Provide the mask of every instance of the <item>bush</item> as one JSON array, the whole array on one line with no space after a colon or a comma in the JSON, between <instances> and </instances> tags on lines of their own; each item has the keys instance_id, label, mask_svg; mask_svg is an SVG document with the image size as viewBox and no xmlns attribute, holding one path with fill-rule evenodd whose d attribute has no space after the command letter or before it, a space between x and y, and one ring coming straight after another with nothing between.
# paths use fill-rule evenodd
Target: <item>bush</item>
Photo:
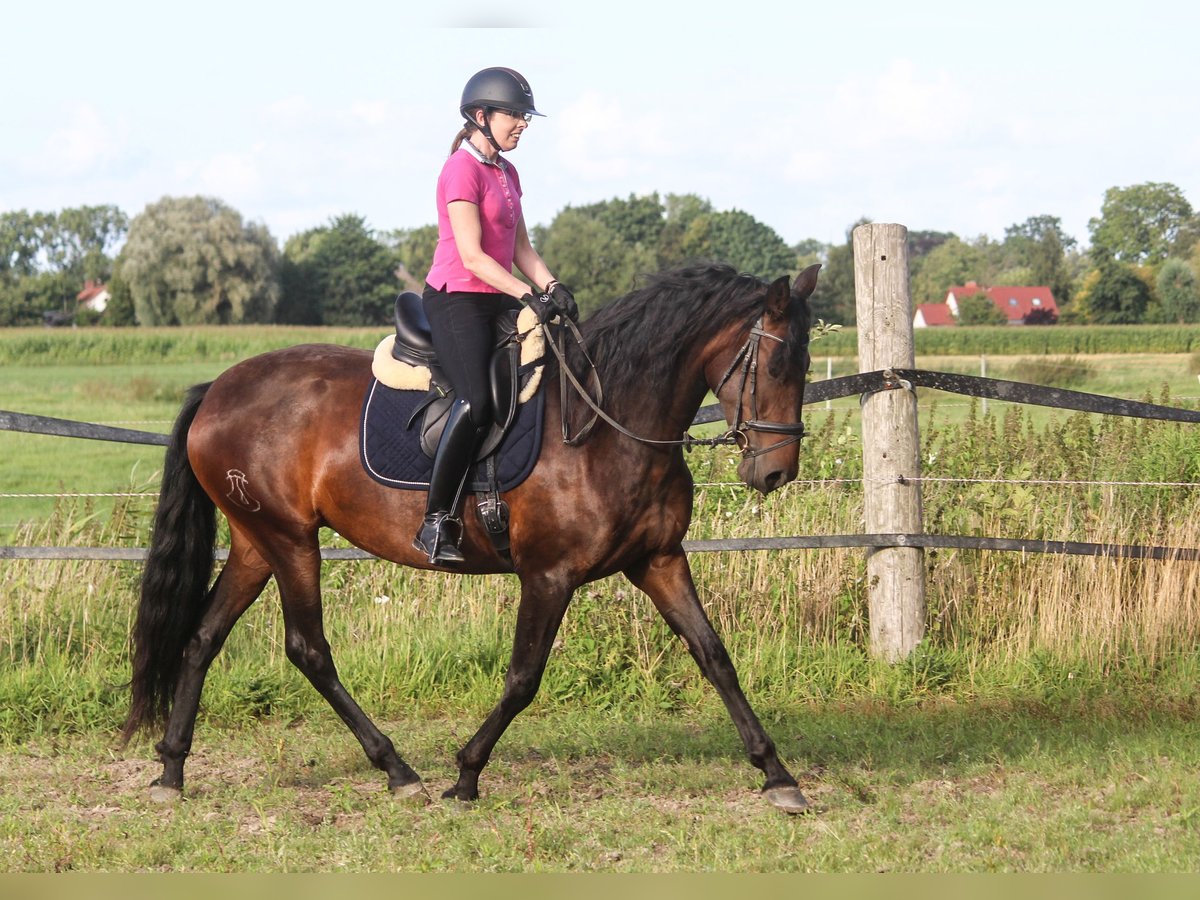
<instances>
[{"instance_id":1,"label":"bush","mask_svg":"<svg viewBox=\"0 0 1200 900\"><path fill-rule=\"evenodd\" d=\"M1013 378L1028 383L1064 388L1080 386L1095 376L1095 366L1090 362L1073 356L1063 358L1041 357L1023 358L1015 364Z\"/></svg>"}]
</instances>

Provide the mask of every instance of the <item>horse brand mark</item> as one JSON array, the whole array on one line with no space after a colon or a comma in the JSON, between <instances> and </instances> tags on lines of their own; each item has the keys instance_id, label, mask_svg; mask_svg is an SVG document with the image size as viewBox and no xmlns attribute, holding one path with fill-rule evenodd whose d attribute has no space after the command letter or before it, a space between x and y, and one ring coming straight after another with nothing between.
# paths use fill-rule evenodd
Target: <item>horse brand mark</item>
<instances>
[{"instance_id":1,"label":"horse brand mark","mask_svg":"<svg viewBox=\"0 0 1200 900\"><path fill-rule=\"evenodd\" d=\"M245 473L236 469L229 469L226 476L230 484L230 489L226 496L239 506L251 512L261 511L261 503L247 492L247 477Z\"/></svg>"}]
</instances>

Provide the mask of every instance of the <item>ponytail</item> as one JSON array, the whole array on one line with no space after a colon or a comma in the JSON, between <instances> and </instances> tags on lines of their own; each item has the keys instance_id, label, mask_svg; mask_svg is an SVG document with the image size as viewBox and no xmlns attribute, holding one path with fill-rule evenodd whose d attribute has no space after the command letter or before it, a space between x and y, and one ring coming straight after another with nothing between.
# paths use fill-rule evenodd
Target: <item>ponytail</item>
<instances>
[{"instance_id":1,"label":"ponytail","mask_svg":"<svg viewBox=\"0 0 1200 900\"><path fill-rule=\"evenodd\" d=\"M467 139L472 133L480 129L472 119L474 113L476 108L462 110L465 120L462 128L453 139L449 155L453 155L460 147L463 141Z\"/></svg>"},{"instance_id":2,"label":"ponytail","mask_svg":"<svg viewBox=\"0 0 1200 900\"><path fill-rule=\"evenodd\" d=\"M469 127L464 126L456 135L452 142L449 155L452 155L457 152L464 140L468 138L473 129Z\"/></svg>"}]
</instances>

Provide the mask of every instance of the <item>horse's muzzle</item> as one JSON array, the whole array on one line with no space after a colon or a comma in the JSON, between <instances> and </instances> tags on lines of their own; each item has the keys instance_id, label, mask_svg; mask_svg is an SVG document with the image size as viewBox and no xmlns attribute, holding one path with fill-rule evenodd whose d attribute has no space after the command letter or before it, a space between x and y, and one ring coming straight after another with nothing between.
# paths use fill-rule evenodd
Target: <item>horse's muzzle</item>
<instances>
[{"instance_id":1,"label":"horse's muzzle","mask_svg":"<svg viewBox=\"0 0 1200 900\"><path fill-rule=\"evenodd\" d=\"M794 455L790 464L781 464L773 459L775 454L767 454L744 458L738 465L738 475L747 485L765 495L794 480L798 473L798 464Z\"/></svg>"}]
</instances>

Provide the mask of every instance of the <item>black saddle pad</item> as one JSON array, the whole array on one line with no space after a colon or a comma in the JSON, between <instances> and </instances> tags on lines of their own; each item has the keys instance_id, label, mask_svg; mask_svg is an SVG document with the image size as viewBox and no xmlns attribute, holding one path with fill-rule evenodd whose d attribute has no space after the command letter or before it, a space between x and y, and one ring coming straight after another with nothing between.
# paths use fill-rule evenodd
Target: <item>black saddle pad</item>
<instances>
[{"instance_id":1,"label":"black saddle pad","mask_svg":"<svg viewBox=\"0 0 1200 900\"><path fill-rule=\"evenodd\" d=\"M420 417L413 425L412 431L405 428L413 411L426 395L424 391L395 390L373 380L364 400L360 432L360 454L363 466L371 477L381 483L395 488L421 490L428 488L433 462L420 448ZM542 439L544 392L538 391L535 397L519 406L515 421L496 451L496 471L499 491L509 491L523 482L535 466ZM476 463L468 490L476 492L489 490L485 463Z\"/></svg>"}]
</instances>

